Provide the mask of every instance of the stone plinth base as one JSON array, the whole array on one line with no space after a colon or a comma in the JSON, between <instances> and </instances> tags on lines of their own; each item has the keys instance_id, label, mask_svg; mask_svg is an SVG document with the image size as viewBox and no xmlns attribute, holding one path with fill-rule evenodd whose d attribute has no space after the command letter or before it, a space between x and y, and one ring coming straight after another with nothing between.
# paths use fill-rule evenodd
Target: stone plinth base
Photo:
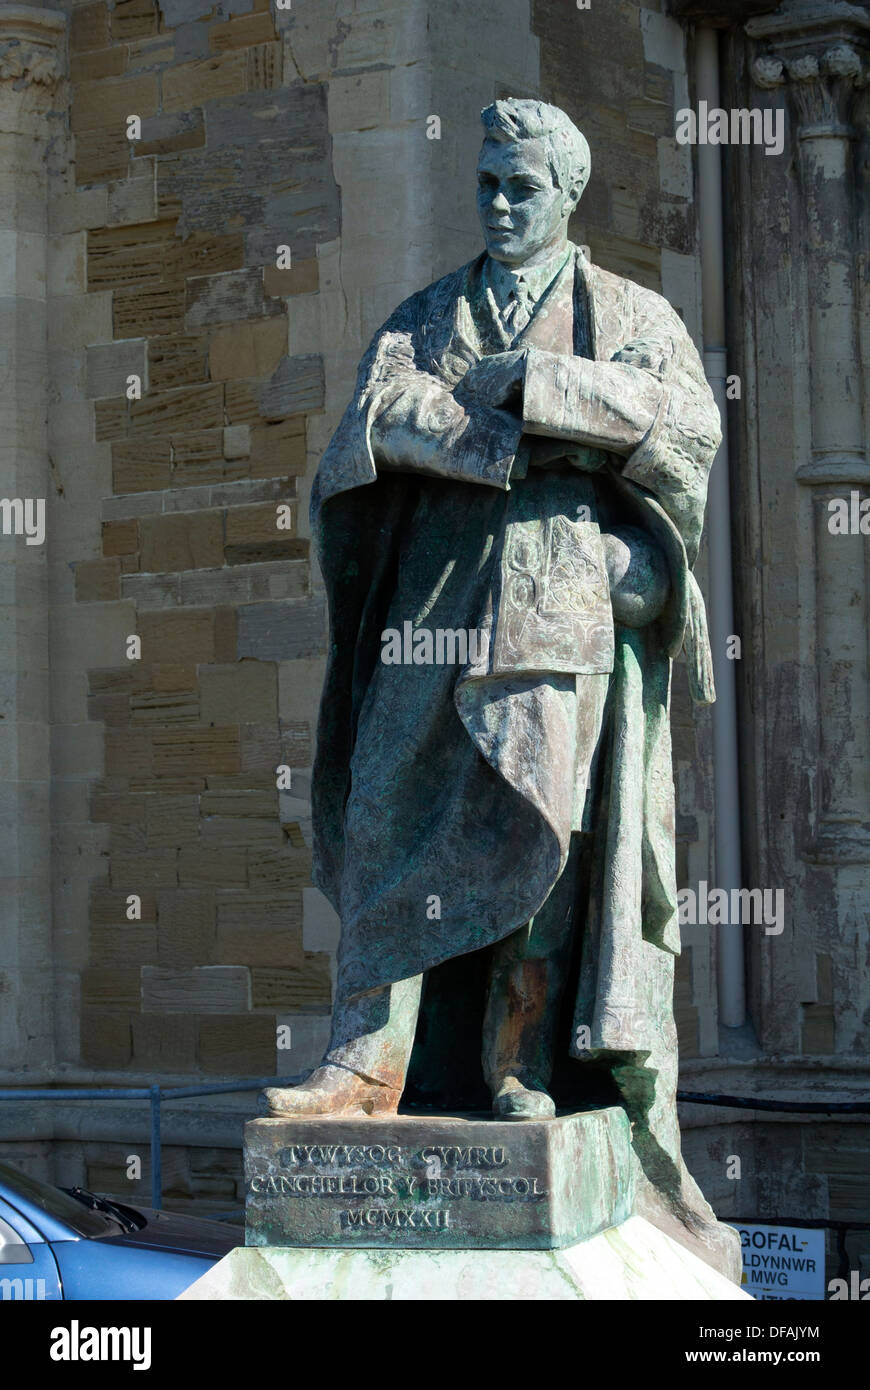
<instances>
[{"instance_id":1,"label":"stone plinth base","mask_svg":"<svg viewBox=\"0 0 870 1390\"><path fill-rule=\"evenodd\" d=\"M262 1246L377 1248L542 1250L567 1246L621 1223L632 1214L634 1193L630 1124L621 1107L607 1107L536 1121L511 1122L486 1116L332 1116L258 1119L245 1125L246 1245Z\"/></svg>"},{"instance_id":2,"label":"stone plinth base","mask_svg":"<svg viewBox=\"0 0 870 1390\"><path fill-rule=\"evenodd\" d=\"M553 1301L685 1301L752 1300L743 1291L642 1218L634 1216L615 1227L561 1250L470 1250L237 1248L181 1295L181 1300L200 1301L241 1300L332 1301L422 1300Z\"/></svg>"}]
</instances>

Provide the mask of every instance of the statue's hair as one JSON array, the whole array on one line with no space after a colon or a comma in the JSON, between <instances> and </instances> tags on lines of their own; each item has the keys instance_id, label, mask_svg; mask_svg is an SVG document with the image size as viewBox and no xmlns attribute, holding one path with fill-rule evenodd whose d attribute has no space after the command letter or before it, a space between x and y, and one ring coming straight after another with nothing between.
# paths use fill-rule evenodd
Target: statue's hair
<instances>
[{"instance_id":1,"label":"statue's hair","mask_svg":"<svg viewBox=\"0 0 870 1390\"><path fill-rule=\"evenodd\" d=\"M510 98L494 102L481 111L481 118L485 131L485 138L504 143L518 142L527 139L542 139L547 147L550 169L556 186L565 190L578 181L581 194L588 180L591 166L591 153L585 137L564 112L555 106L535 100Z\"/></svg>"}]
</instances>

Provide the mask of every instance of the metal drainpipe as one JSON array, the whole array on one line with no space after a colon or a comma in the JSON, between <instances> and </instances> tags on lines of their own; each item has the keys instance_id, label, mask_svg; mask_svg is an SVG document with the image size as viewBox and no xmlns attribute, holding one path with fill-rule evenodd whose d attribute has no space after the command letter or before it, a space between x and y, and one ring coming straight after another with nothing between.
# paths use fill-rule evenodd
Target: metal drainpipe
<instances>
[{"instance_id":1,"label":"metal drainpipe","mask_svg":"<svg viewBox=\"0 0 870 1390\"><path fill-rule=\"evenodd\" d=\"M727 360L726 351L721 145L698 144L699 207L703 309L704 369L721 414L723 438L710 474L707 525L709 564L709 621L717 699L712 708L716 886L728 890L742 887L735 663L726 656L726 639L734 633L729 480L729 454L726 397ZM743 933L739 918L732 922L729 905L728 921L718 927L718 988L720 1024L738 1028L745 1022L745 996ZM707 102L707 110L720 106L719 48L717 30L706 26L695 31L695 100Z\"/></svg>"}]
</instances>

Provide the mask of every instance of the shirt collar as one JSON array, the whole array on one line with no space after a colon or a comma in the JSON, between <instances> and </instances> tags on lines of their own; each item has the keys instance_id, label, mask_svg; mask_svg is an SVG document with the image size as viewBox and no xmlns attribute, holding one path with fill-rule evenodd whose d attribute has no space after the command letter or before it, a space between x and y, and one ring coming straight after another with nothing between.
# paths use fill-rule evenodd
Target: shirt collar
<instances>
[{"instance_id":1,"label":"shirt collar","mask_svg":"<svg viewBox=\"0 0 870 1390\"><path fill-rule=\"evenodd\" d=\"M485 264L485 272L495 300L500 309L504 309L520 285L526 290L533 304L537 302L570 258L571 246L559 250L548 262L525 267L510 267L487 256Z\"/></svg>"}]
</instances>

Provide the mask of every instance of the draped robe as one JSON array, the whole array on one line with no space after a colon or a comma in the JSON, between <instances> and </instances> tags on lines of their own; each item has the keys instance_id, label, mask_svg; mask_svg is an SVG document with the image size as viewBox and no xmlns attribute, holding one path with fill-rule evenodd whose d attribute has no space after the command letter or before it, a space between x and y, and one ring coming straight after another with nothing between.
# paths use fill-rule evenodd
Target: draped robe
<instances>
[{"instance_id":1,"label":"draped robe","mask_svg":"<svg viewBox=\"0 0 870 1390\"><path fill-rule=\"evenodd\" d=\"M701 532L709 469L721 438L717 411L694 346L678 316L660 296L596 267L574 246L569 263L514 346L527 350L523 418L473 401L460 387L467 368L504 346L494 339L481 289L482 256L405 301L379 330L363 358L353 398L322 459L312 495L312 521L329 605L330 643L313 780L314 878L342 918L338 989L348 997L401 979L498 941L534 917L565 865L572 831L583 828L593 836L593 872L568 1050L574 1058L610 1062L631 1114L641 1123L641 1160L650 1180L679 1189L679 1138L675 1113L676 1040L672 1009L673 962L679 948L674 860L674 801L669 723L670 662L685 645L691 692L702 703L714 698L703 602L691 572ZM617 523L640 528L665 558L670 585L665 609L648 627L630 628L614 620L608 599L601 536ZM484 649L463 666L384 664L381 634L408 621L417 629L478 630ZM617 390L653 405L654 421L636 448L622 447L613 410L602 412L587 370L590 362L605 363ZM601 747L593 749L588 676L607 676L607 710Z\"/></svg>"}]
</instances>

